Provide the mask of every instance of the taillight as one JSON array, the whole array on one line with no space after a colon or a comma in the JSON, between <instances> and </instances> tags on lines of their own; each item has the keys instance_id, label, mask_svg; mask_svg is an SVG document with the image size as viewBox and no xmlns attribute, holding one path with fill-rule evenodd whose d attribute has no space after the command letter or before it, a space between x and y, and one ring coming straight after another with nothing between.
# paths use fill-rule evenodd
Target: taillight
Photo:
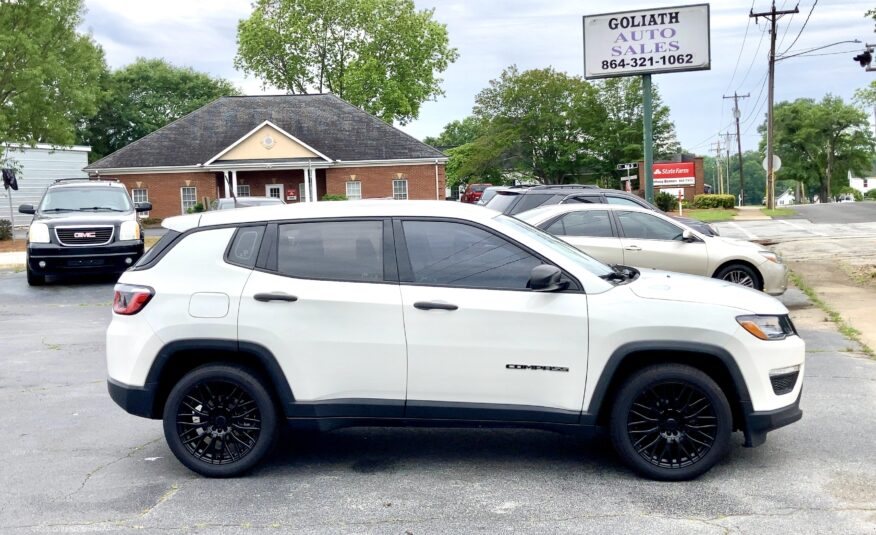
<instances>
[{"instance_id":1,"label":"taillight","mask_svg":"<svg viewBox=\"0 0 876 535\"><path fill-rule=\"evenodd\" d=\"M154 290L151 287L125 284L117 284L114 289L113 312L122 315L132 315L138 313L147 304L154 294Z\"/></svg>"}]
</instances>

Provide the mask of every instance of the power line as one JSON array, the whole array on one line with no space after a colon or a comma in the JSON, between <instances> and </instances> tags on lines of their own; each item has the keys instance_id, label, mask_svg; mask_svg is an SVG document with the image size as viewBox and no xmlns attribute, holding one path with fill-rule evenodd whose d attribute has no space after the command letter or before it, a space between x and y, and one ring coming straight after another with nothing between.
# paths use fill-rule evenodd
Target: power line
<instances>
[{"instance_id":1,"label":"power line","mask_svg":"<svg viewBox=\"0 0 876 535\"><path fill-rule=\"evenodd\" d=\"M760 40L758 41L758 45L747 70L745 75L737 88L739 89L743 86L749 75L755 62L756 62L759 51L764 38L767 32L767 26L762 31Z\"/></svg>"},{"instance_id":2,"label":"power line","mask_svg":"<svg viewBox=\"0 0 876 535\"><path fill-rule=\"evenodd\" d=\"M791 44L781 55L785 54L794 46L801 35L807 24L809 20L814 9L818 2L818 0L815 0L805 20L803 25L794 40Z\"/></svg>"},{"instance_id":3,"label":"power line","mask_svg":"<svg viewBox=\"0 0 876 535\"><path fill-rule=\"evenodd\" d=\"M730 88L732 84L738 69L741 58L745 48L745 45L749 29L750 28L751 18L749 18L748 21L743 39L734 69L733 73L726 89L725 88L725 92ZM754 6L755 0L752 0L751 10Z\"/></svg>"}]
</instances>

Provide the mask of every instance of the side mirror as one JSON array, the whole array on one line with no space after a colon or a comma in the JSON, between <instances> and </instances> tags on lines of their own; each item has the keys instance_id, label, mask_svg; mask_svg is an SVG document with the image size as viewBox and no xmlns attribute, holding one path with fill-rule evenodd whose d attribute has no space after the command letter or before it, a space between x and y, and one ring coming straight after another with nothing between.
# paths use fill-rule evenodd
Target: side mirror
<instances>
[{"instance_id":1,"label":"side mirror","mask_svg":"<svg viewBox=\"0 0 876 535\"><path fill-rule=\"evenodd\" d=\"M566 289L569 285L568 281L561 281L562 272L555 266L544 264L536 266L532 269L528 285L531 290L541 292L552 292Z\"/></svg>"},{"instance_id":2,"label":"side mirror","mask_svg":"<svg viewBox=\"0 0 876 535\"><path fill-rule=\"evenodd\" d=\"M689 229L685 229L682 234L682 239L687 242L692 241L696 238L694 236L693 234Z\"/></svg>"},{"instance_id":3,"label":"side mirror","mask_svg":"<svg viewBox=\"0 0 876 535\"><path fill-rule=\"evenodd\" d=\"M18 210L20 213L27 214L34 214L35 212L33 205L27 204L23 204L19 206Z\"/></svg>"},{"instance_id":4,"label":"side mirror","mask_svg":"<svg viewBox=\"0 0 876 535\"><path fill-rule=\"evenodd\" d=\"M141 202L139 203L135 203L135 208L136 212L145 212L150 211L152 210L152 206L151 202Z\"/></svg>"}]
</instances>

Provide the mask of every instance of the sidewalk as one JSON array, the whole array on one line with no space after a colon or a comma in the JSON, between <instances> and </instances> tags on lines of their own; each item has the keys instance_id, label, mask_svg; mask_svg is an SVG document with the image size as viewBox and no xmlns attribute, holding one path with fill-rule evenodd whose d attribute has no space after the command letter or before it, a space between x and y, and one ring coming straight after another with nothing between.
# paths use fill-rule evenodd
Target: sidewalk
<instances>
[{"instance_id":1,"label":"sidewalk","mask_svg":"<svg viewBox=\"0 0 876 535\"><path fill-rule=\"evenodd\" d=\"M0 253L0 268L4 268L8 269L13 268L24 268L25 263L26 253L22 251L23 252L10 252Z\"/></svg>"},{"instance_id":2,"label":"sidewalk","mask_svg":"<svg viewBox=\"0 0 876 535\"><path fill-rule=\"evenodd\" d=\"M755 206L744 206L742 207L737 207L737 213L733 218L734 221L746 221L767 220L771 220L772 218L763 214L761 211L761 207Z\"/></svg>"}]
</instances>

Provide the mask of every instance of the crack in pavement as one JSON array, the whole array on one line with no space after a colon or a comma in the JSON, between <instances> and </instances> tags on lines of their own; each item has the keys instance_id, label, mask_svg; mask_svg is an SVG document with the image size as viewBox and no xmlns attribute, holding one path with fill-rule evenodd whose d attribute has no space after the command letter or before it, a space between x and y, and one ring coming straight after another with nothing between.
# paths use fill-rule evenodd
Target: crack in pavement
<instances>
[{"instance_id":1,"label":"crack in pavement","mask_svg":"<svg viewBox=\"0 0 876 535\"><path fill-rule=\"evenodd\" d=\"M66 497L69 498L81 491L87 483L95 474L104 469L123 460L131 458L134 454L148 446L161 440L163 437L158 437L143 444L133 447L126 455L100 465L89 472L86 475L79 487L75 490L67 494Z\"/></svg>"}]
</instances>

